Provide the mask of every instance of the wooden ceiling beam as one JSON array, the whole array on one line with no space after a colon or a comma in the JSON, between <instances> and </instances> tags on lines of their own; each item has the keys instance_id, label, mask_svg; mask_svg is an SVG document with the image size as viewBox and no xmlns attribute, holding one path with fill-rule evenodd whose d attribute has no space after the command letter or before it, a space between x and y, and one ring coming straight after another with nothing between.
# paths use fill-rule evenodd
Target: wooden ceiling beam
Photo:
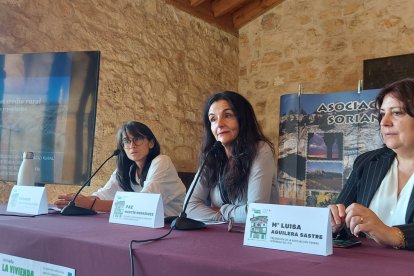
<instances>
[{"instance_id":1,"label":"wooden ceiling beam","mask_svg":"<svg viewBox=\"0 0 414 276\"><path fill-rule=\"evenodd\" d=\"M165 0L165 3L175 6L179 9L210 23L238 37L238 31L241 27L264 13L271 8L283 2L285 0Z\"/></svg>"},{"instance_id":2,"label":"wooden ceiling beam","mask_svg":"<svg viewBox=\"0 0 414 276\"><path fill-rule=\"evenodd\" d=\"M195 7L191 6L190 2L187 0L165 0L166 3L174 6L181 10L186 12L203 20L222 29L223 30L237 37L239 32L234 28L233 21L233 17L224 16L216 18L213 14L211 8L211 1L207 0L200 5Z\"/></svg>"},{"instance_id":3,"label":"wooden ceiling beam","mask_svg":"<svg viewBox=\"0 0 414 276\"><path fill-rule=\"evenodd\" d=\"M190 1L190 5L193 7L199 6L200 5L204 2L206 1L204 0L188 0Z\"/></svg>"},{"instance_id":4,"label":"wooden ceiling beam","mask_svg":"<svg viewBox=\"0 0 414 276\"><path fill-rule=\"evenodd\" d=\"M230 13L236 10L251 0L214 0L211 5L212 10L215 17L218 17L225 14Z\"/></svg>"},{"instance_id":5,"label":"wooden ceiling beam","mask_svg":"<svg viewBox=\"0 0 414 276\"><path fill-rule=\"evenodd\" d=\"M283 2L285 0L253 0L249 2L249 3L233 13L233 20L234 26L237 30L245 24L267 11L269 9Z\"/></svg>"}]
</instances>

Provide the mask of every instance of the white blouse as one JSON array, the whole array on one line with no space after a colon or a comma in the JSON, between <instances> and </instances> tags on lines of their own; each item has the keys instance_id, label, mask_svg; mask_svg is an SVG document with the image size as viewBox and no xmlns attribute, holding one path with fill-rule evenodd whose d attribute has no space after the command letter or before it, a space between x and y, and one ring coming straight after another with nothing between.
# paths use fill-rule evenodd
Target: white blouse
<instances>
[{"instance_id":1,"label":"white blouse","mask_svg":"<svg viewBox=\"0 0 414 276\"><path fill-rule=\"evenodd\" d=\"M170 158L165 155L159 155L153 159L149 168L147 176L143 186L139 185L131 185L134 192L153 193L161 194L164 207L164 216L177 216L182 211L184 198L186 193L186 188L179 177L175 168ZM116 170L115 170L106 184L97 191L92 194L92 196L96 196L100 199L105 200L113 200L117 191L123 191L119 184L118 180L116 178ZM135 178L138 184L140 181L138 177Z\"/></svg>"},{"instance_id":2,"label":"white blouse","mask_svg":"<svg viewBox=\"0 0 414 276\"><path fill-rule=\"evenodd\" d=\"M389 226L405 224L405 219L407 208L414 182L414 173L409 179L401 191L398 197L398 160L395 158L388 172L382 181L380 186L376 192L369 206L370 209L381 219L383 223Z\"/></svg>"}]
</instances>

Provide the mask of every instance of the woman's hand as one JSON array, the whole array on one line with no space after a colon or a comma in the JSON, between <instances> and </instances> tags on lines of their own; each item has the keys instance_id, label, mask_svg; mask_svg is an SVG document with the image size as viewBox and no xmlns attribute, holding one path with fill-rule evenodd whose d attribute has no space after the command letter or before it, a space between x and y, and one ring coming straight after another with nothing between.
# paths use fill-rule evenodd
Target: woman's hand
<instances>
[{"instance_id":1,"label":"woman's hand","mask_svg":"<svg viewBox=\"0 0 414 276\"><path fill-rule=\"evenodd\" d=\"M215 212L219 212L220 211L220 207L211 207L211 210L212 208Z\"/></svg>"},{"instance_id":2,"label":"woman's hand","mask_svg":"<svg viewBox=\"0 0 414 276\"><path fill-rule=\"evenodd\" d=\"M54 203L58 208L62 208L68 205L69 203L73 198L75 194L68 194L64 195L59 195L58 198Z\"/></svg>"},{"instance_id":3,"label":"woman's hand","mask_svg":"<svg viewBox=\"0 0 414 276\"><path fill-rule=\"evenodd\" d=\"M394 227L390 227L384 224L373 211L366 207L356 203L354 203L349 206L345 209L346 214L345 223L352 233L357 237L361 231L373 239L378 243L382 245L396 246L400 245L401 241L399 229Z\"/></svg>"},{"instance_id":4,"label":"woman's hand","mask_svg":"<svg viewBox=\"0 0 414 276\"><path fill-rule=\"evenodd\" d=\"M95 197L89 197L81 195L77 195L79 196L76 199L75 204L76 206L89 209L92 205ZM58 196L58 200L53 203L59 208L62 208L68 205L70 201L74 199L75 194L71 193L72 194L60 195Z\"/></svg>"},{"instance_id":5,"label":"woman's hand","mask_svg":"<svg viewBox=\"0 0 414 276\"><path fill-rule=\"evenodd\" d=\"M345 208L346 207L342 204L336 204L332 205L329 205L328 208L330 209L331 217L331 221L332 231L333 233L337 233L342 229L345 224L344 225L346 215Z\"/></svg>"}]
</instances>

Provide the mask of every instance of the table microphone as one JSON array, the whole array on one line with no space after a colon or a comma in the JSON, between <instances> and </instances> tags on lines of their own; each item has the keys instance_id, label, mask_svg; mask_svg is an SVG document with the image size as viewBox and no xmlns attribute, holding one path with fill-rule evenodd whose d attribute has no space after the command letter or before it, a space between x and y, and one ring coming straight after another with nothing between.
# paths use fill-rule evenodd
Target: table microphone
<instances>
[{"instance_id":1,"label":"table microphone","mask_svg":"<svg viewBox=\"0 0 414 276\"><path fill-rule=\"evenodd\" d=\"M220 141L216 141L212 147L207 153L205 158L201 166L193 184L182 211L179 215L171 224L171 228L174 228L178 230L193 230L206 228L206 224L202 222L193 219L187 218L186 209L193 192L196 185L202 172L208 158L211 153L217 149L222 145Z\"/></svg>"},{"instance_id":2,"label":"table microphone","mask_svg":"<svg viewBox=\"0 0 414 276\"><path fill-rule=\"evenodd\" d=\"M82 186L71 201L61 210L60 214L68 216L85 215L93 215L97 214L97 212L93 210L76 206L75 201L78 196L83 189L91 180L98 171L102 168L105 163L113 157L119 155L120 151L119 149L118 149L114 151L112 155L105 160L89 178Z\"/></svg>"}]
</instances>

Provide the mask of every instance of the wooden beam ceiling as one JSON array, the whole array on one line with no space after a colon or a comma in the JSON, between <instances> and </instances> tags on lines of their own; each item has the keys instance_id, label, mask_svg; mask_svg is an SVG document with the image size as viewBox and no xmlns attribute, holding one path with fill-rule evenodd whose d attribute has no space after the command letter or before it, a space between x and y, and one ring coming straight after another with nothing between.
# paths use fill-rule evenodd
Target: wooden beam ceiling
<instances>
[{"instance_id":1,"label":"wooden beam ceiling","mask_svg":"<svg viewBox=\"0 0 414 276\"><path fill-rule=\"evenodd\" d=\"M234 35L238 36L238 30L247 23L261 15L270 9L283 2L285 0L165 0L167 4L172 5L186 12L220 28Z\"/></svg>"},{"instance_id":2,"label":"wooden beam ceiling","mask_svg":"<svg viewBox=\"0 0 414 276\"><path fill-rule=\"evenodd\" d=\"M211 7L213 12L213 15L216 17L231 13L240 8L244 6L249 0L216 0L211 3Z\"/></svg>"},{"instance_id":3,"label":"wooden beam ceiling","mask_svg":"<svg viewBox=\"0 0 414 276\"><path fill-rule=\"evenodd\" d=\"M199 5L203 3L204 2L206 1L204 0L190 0L190 5L194 7Z\"/></svg>"}]
</instances>

